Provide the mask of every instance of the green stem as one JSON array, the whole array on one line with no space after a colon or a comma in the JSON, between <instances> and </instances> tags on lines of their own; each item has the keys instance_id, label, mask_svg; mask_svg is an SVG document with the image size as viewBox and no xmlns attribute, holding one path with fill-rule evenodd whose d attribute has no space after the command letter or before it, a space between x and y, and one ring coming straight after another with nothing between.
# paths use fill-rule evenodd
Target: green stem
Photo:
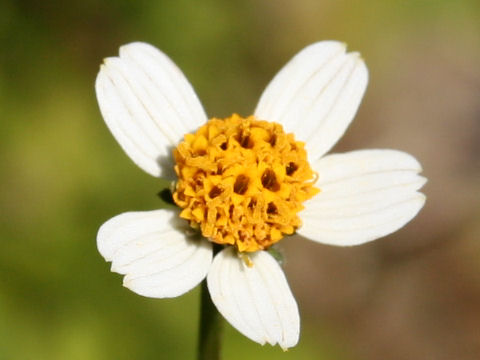
<instances>
[{"instance_id":1,"label":"green stem","mask_svg":"<svg viewBox=\"0 0 480 360\"><path fill-rule=\"evenodd\" d=\"M198 354L198 360L217 360L221 359L220 353L221 347L221 338L223 327L223 319L216 308L211 299L208 289L206 280L204 280L201 285L201 306L199 331Z\"/></svg>"}]
</instances>

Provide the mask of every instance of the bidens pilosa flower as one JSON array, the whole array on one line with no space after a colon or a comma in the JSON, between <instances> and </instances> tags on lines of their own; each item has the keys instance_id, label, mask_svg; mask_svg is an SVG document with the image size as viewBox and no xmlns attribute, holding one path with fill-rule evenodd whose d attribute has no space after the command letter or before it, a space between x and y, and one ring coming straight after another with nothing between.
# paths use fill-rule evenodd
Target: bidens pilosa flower
<instances>
[{"instance_id":1,"label":"bidens pilosa flower","mask_svg":"<svg viewBox=\"0 0 480 360\"><path fill-rule=\"evenodd\" d=\"M418 174L422 167L411 155L395 150L364 150L324 156L342 135L355 115L368 81L368 71L358 53L347 53L344 44L334 41L324 41L309 46L296 55L274 78L264 91L253 114L245 118L235 114L225 119L208 119L193 89L182 73L168 57L153 46L143 43L131 43L120 48L120 57L106 58L96 79L96 91L100 109L108 127L123 149L138 166L153 176L174 176L173 200L178 206L178 211L164 209L144 212L131 212L118 215L101 226L97 238L98 249L105 259L112 262L112 270L124 275L124 285L140 295L159 298L178 296L192 289L206 277L212 300L223 316L244 335L259 343L279 344L283 348L293 347L298 341L300 320L297 306L281 267L266 250L287 235L296 233L317 242L342 246L361 244L396 231L414 217L424 204L425 196L418 192L426 180ZM213 243L220 244L221 250L214 256ZM196 232L204 236L191 236Z\"/></svg>"}]
</instances>

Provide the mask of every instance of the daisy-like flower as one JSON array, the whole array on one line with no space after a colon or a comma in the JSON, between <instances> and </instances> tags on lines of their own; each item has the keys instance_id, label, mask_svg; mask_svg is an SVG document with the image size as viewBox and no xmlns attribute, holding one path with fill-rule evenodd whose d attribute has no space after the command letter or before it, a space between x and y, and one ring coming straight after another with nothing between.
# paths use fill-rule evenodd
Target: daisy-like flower
<instances>
[{"instance_id":1,"label":"daisy-like flower","mask_svg":"<svg viewBox=\"0 0 480 360\"><path fill-rule=\"evenodd\" d=\"M324 41L308 46L295 56L274 78L264 91L252 116L244 118L235 114L225 119L208 119L193 89L182 73L168 57L153 46L143 43L132 43L121 47L119 57L106 58L96 79L96 92L101 112L109 129L127 154L141 169L156 177L177 177L172 196L180 211L164 209L151 211L123 213L107 221L99 230L97 240L98 249L105 259L112 262L112 271L125 275L123 285L140 295L157 298L176 297L190 290L206 278L212 301L224 317L242 334L259 343L279 344L284 350L298 343L300 323L297 305L280 266L267 249L287 235L296 233L319 243L342 246L362 244L394 232L414 217L424 204L425 196L418 192L426 180L418 174L422 168L415 158L403 152L392 150L363 150L340 154L325 155L342 135L355 115L368 81L367 68L358 53L346 53L345 45L335 41Z\"/></svg>"}]
</instances>

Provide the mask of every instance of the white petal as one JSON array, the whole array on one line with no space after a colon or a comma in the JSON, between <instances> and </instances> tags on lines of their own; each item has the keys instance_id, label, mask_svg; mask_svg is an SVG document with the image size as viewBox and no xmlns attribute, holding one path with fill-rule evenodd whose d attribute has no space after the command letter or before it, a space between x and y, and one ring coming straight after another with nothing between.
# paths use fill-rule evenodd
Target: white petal
<instances>
[{"instance_id":1,"label":"white petal","mask_svg":"<svg viewBox=\"0 0 480 360\"><path fill-rule=\"evenodd\" d=\"M185 235L186 225L185 221L179 218L176 212L165 210L123 213L109 220L100 227L97 237L98 250L106 260L112 262L112 271L126 275L124 279L124 286L141 295L150 297L161 298L178 296L190 290L205 278L212 261L212 250L211 243L205 240L187 238Z\"/></svg>"},{"instance_id":2,"label":"white petal","mask_svg":"<svg viewBox=\"0 0 480 360\"><path fill-rule=\"evenodd\" d=\"M153 46L143 43L131 43L120 48L120 57L107 58L101 67L96 82L96 91L100 109L107 125L123 149L136 164L147 172L155 176L166 175L166 166L172 167L172 156L171 151L186 134L195 130L207 120L206 115L193 89L180 70L168 57Z\"/></svg>"},{"instance_id":3,"label":"white petal","mask_svg":"<svg viewBox=\"0 0 480 360\"><path fill-rule=\"evenodd\" d=\"M346 53L344 44L334 41L323 41L311 45L302 50L280 70L264 91L255 111L255 115L261 119L281 123L287 132L293 132L298 140L306 141L306 148L310 159L314 161L330 150L343 134L353 118L364 94L368 81L368 71L358 53Z\"/></svg>"},{"instance_id":4,"label":"white petal","mask_svg":"<svg viewBox=\"0 0 480 360\"><path fill-rule=\"evenodd\" d=\"M316 185L322 191L305 203L305 209L300 214L303 224L297 231L301 235L322 243L344 246L361 244L389 234L399 229L414 217L422 207L425 201L425 196L417 191L425 184L426 179L418 175L422 168L415 158L403 152L392 150L364 150L341 154L335 154L324 157L311 166L319 175Z\"/></svg>"},{"instance_id":5,"label":"white petal","mask_svg":"<svg viewBox=\"0 0 480 360\"><path fill-rule=\"evenodd\" d=\"M246 266L244 261L237 256L232 248L226 248L215 256L211 269L207 277L207 281L212 300L222 315L240 332L252 340L261 344L268 342L272 345L277 343L284 349L295 346L298 341L300 320L297 305L282 270L274 258L265 251L260 251L248 255L253 263L252 267Z\"/></svg>"}]
</instances>

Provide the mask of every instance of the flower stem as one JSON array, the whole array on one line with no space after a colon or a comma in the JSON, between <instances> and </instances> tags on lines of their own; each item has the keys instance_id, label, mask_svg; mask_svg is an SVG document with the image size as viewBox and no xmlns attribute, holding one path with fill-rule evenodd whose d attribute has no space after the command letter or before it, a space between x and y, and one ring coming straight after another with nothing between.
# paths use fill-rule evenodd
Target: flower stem
<instances>
[{"instance_id":1,"label":"flower stem","mask_svg":"<svg viewBox=\"0 0 480 360\"><path fill-rule=\"evenodd\" d=\"M204 280L201 285L201 299L200 322L199 331L198 354L198 360L217 360L221 359L220 353L221 347L221 338L223 327L223 319L216 308L211 299L208 289L206 280Z\"/></svg>"}]
</instances>

